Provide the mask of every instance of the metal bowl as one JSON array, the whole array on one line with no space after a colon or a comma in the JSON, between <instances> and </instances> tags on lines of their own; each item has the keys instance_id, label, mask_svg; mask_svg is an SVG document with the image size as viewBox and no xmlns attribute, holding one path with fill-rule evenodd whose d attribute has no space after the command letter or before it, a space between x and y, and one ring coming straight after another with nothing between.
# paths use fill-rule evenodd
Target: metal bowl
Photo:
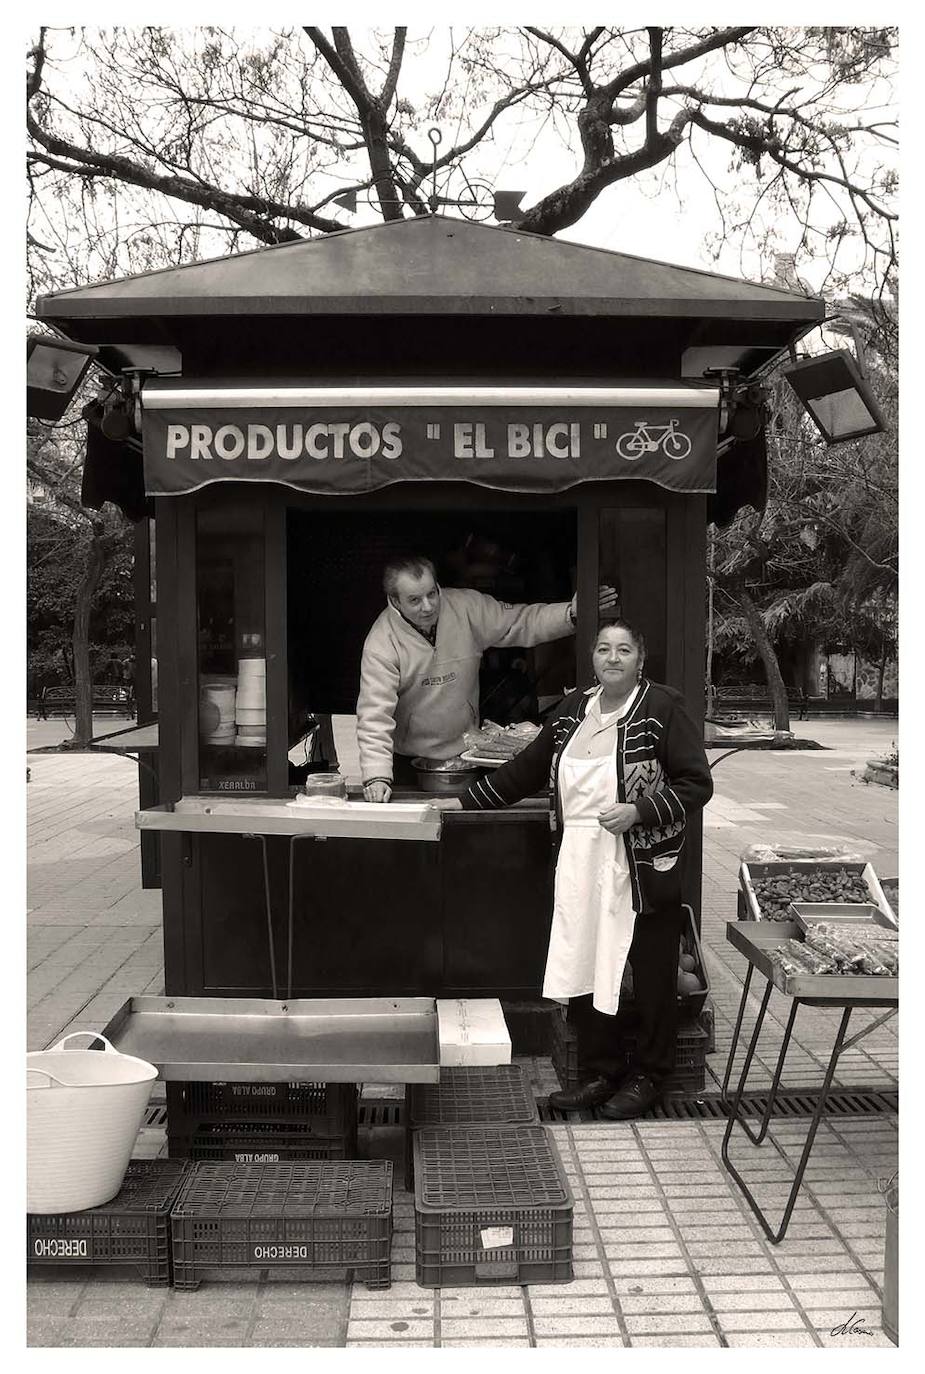
<instances>
[{"instance_id":1,"label":"metal bowl","mask_svg":"<svg viewBox=\"0 0 925 1374\"><path fill-rule=\"evenodd\" d=\"M412 762L419 788L424 792L455 795L464 792L480 775L481 770L463 761L454 761L452 767L446 767L447 761L422 758L413 758Z\"/></svg>"}]
</instances>

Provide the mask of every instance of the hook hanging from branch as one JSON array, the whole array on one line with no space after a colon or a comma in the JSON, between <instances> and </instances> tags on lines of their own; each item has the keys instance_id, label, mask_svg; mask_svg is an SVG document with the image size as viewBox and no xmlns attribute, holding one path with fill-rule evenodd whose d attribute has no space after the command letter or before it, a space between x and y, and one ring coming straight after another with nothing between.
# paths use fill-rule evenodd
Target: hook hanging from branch
<instances>
[{"instance_id":1,"label":"hook hanging from branch","mask_svg":"<svg viewBox=\"0 0 925 1374\"><path fill-rule=\"evenodd\" d=\"M437 190L437 150L443 138L439 127L433 126L428 131L428 137L432 144L433 150L432 173L432 185L431 194L428 200L429 208L432 214L436 212L438 203Z\"/></svg>"}]
</instances>

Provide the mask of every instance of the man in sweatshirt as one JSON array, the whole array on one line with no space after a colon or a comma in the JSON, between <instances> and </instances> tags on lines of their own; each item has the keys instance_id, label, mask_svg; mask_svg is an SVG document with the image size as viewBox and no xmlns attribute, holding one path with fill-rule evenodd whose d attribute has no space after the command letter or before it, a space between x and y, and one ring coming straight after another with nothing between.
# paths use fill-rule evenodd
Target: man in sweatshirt
<instances>
[{"instance_id":1,"label":"man in sweatshirt","mask_svg":"<svg viewBox=\"0 0 925 1374\"><path fill-rule=\"evenodd\" d=\"M451 758L464 750L463 731L478 726L479 672L482 653L489 647L529 647L573 634L577 617L575 596L570 602L511 606L472 589L439 589L432 561L422 556L395 558L384 569L383 584L389 604L374 623L363 645L357 712L357 734L365 799L374 802L388 802L394 780L411 780L410 759L419 756L435 759ZM617 613L617 592L611 587L600 588L600 613Z\"/></svg>"}]
</instances>

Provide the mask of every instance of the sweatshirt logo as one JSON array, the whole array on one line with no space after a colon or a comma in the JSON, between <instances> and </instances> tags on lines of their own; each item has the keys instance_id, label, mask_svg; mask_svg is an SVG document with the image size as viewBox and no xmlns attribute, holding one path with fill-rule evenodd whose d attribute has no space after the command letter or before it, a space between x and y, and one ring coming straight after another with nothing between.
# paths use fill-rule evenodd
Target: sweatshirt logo
<instances>
[{"instance_id":1,"label":"sweatshirt logo","mask_svg":"<svg viewBox=\"0 0 925 1374\"><path fill-rule=\"evenodd\" d=\"M433 687L443 685L455 681L458 675L454 669L442 675L429 676L422 679L420 685L423 687Z\"/></svg>"}]
</instances>

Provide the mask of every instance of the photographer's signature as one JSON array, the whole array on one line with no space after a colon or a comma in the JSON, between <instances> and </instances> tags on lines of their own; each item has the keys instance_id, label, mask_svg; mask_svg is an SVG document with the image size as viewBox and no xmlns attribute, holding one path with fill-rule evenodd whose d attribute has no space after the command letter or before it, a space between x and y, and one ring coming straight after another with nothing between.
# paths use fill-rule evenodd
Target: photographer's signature
<instances>
[{"instance_id":1,"label":"photographer's signature","mask_svg":"<svg viewBox=\"0 0 925 1374\"><path fill-rule=\"evenodd\" d=\"M833 1327L830 1334L833 1336L852 1335L867 1336L873 1336L874 1332L860 1324L860 1320L856 1312L853 1312L846 1322Z\"/></svg>"}]
</instances>

